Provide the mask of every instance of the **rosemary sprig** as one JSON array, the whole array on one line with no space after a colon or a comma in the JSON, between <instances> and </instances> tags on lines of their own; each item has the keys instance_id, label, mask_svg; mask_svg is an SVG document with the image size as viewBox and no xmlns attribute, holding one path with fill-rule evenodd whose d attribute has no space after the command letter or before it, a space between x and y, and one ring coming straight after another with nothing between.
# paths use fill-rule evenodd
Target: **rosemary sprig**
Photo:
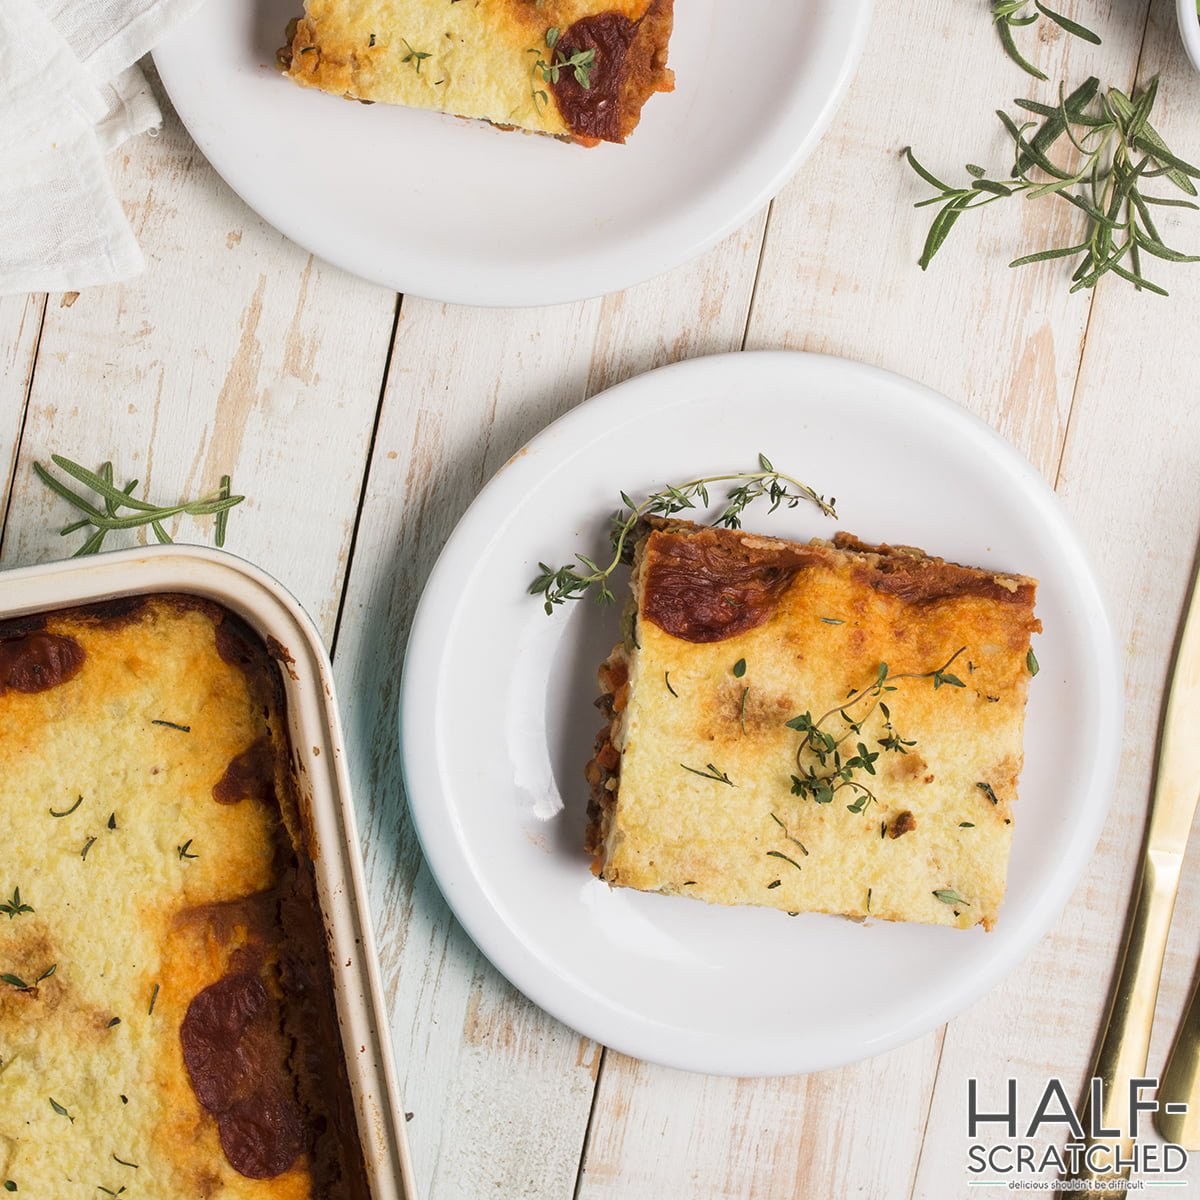
<instances>
[{"instance_id":1,"label":"rosemary sprig","mask_svg":"<svg viewBox=\"0 0 1200 1200\"><path fill-rule=\"evenodd\" d=\"M925 270L962 214L1020 194L1031 200L1052 195L1083 212L1087 224L1080 242L1020 256L1008 264L1016 267L1058 258L1078 258L1072 277L1072 292L1091 288L1109 272L1143 290L1165 296L1168 292L1143 276L1142 254L1172 262L1198 262L1200 256L1184 254L1164 244L1150 207L1199 208L1191 199L1147 194L1142 189L1146 181L1163 178L1188 197L1196 197L1200 170L1175 155L1148 121L1159 89L1157 76L1134 98L1113 87L1102 92L1094 76L1068 96L1060 89L1057 106L1026 99L1015 104L1043 120L1018 122L1002 110L997 113L1014 146L1014 162L1008 178L992 179L982 167L968 163L969 183L957 187L944 183L919 162L909 147L903 152L911 168L938 193L914 206L939 205L918 263ZM1048 150L1065 136L1069 145L1065 158L1055 161Z\"/></svg>"},{"instance_id":2,"label":"rosemary sprig","mask_svg":"<svg viewBox=\"0 0 1200 1200\"><path fill-rule=\"evenodd\" d=\"M611 528L612 557L603 567L583 554L575 556L583 571L571 564L555 568L539 562L540 573L531 583L528 594L543 596L546 614L552 614L554 607L579 598L593 587L599 587L595 597L599 603L612 603L616 599L607 581L617 567L632 560L631 535L641 519L647 516L670 516L685 510L710 506L709 485L729 482L737 484L728 491L725 507L715 523L734 530L741 527L741 514L755 501L763 497L770 501L769 513L781 507L796 508L803 500L815 504L827 516L836 517L835 501L826 499L792 476L777 471L766 457L759 453L759 471L714 475L664 487L637 504L623 491L620 497L625 507L613 515Z\"/></svg>"},{"instance_id":3,"label":"rosemary sprig","mask_svg":"<svg viewBox=\"0 0 1200 1200\"><path fill-rule=\"evenodd\" d=\"M846 808L853 814L862 814L871 802L878 802L872 789L862 781L861 775L876 776L875 763L883 752L904 753L917 742L900 737L894 730L890 710L881 697L898 690L896 681L931 679L935 690L943 686L965 687L948 669L967 648L962 646L940 667L924 673L911 672L892 674L886 662L879 665L874 680L866 686L850 693L844 702L833 707L814 721L809 711L786 722L787 727L804 734L795 755L798 774L791 775L791 793L819 804L831 804L838 792L849 787L853 798ZM872 751L861 739L854 744L855 753L843 756L841 748L848 739L861 735L864 725L877 709L883 715L885 736L877 740L883 751ZM836 716L845 728L837 735L823 727ZM856 711L864 701L869 702L865 711Z\"/></svg>"},{"instance_id":4,"label":"rosemary sprig","mask_svg":"<svg viewBox=\"0 0 1200 1200\"><path fill-rule=\"evenodd\" d=\"M138 480L129 481L122 489L115 486L111 461L103 463L97 471L92 471L60 455L51 455L52 463L64 473L97 494L98 500L89 499L74 490L40 463L34 462L34 471L43 483L79 511L83 516L60 530L62 536L87 528L94 530L76 552L75 556L91 555L100 551L108 534L115 531L149 526L158 542L166 544L173 542L162 523L180 514L196 516L212 515L218 517L217 544L223 545L228 511L243 501L245 496L229 495L228 476L222 478L221 488L217 493L192 501L166 506L158 506L132 495Z\"/></svg>"},{"instance_id":5,"label":"rosemary sprig","mask_svg":"<svg viewBox=\"0 0 1200 1200\"><path fill-rule=\"evenodd\" d=\"M1014 29L1028 26L1037 22L1040 16L1044 16L1072 35L1095 45L1101 44L1101 39L1096 33L1077 22L1050 8L1039 0L1034 0L1034 12L1028 12L1029 0L993 0L991 11L994 24L1003 47L1010 58L1027 73L1040 80L1046 80L1046 75L1023 56L1017 47L1013 33Z\"/></svg>"}]
</instances>

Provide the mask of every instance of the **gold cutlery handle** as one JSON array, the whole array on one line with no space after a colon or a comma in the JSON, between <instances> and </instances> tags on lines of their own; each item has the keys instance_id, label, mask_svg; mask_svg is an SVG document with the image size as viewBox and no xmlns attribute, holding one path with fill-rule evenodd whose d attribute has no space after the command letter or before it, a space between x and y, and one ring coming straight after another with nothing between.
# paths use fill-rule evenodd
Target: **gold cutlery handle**
<instances>
[{"instance_id":1,"label":"gold cutlery handle","mask_svg":"<svg viewBox=\"0 0 1200 1200\"><path fill-rule=\"evenodd\" d=\"M1096 1128L1120 1130L1119 1137L1087 1139L1088 1146L1105 1145L1111 1153L1102 1156L1109 1162L1116 1151L1128 1159L1135 1141L1129 1128L1130 1081L1145 1075L1153 1020L1168 933L1180 878L1181 860L1179 855L1149 852L1144 859L1116 984L1113 990L1103 1036L1090 1077L1102 1080L1103 1100ZM1074 1178L1084 1181L1127 1179L1128 1169L1118 1171L1092 1170L1083 1163ZM1066 1196L1096 1200L1122 1195L1124 1190L1089 1189L1062 1193ZM1092 1114L1090 1102L1084 1105L1081 1115L1085 1130L1090 1130Z\"/></svg>"},{"instance_id":2,"label":"gold cutlery handle","mask_svg":"<svg viewBox=\"0 0 1200 1200\"><path fill-rule=\"evenodd\" d=\"M1159 1090L1160 1109L1154 1118L1157 1128L1165 1140L1182 1146L1190 1152L1200 1152L1200 982L1198 982L1180 1026ZM1187 1112L1167 1113L1163 1105L1187 1105Z\"/></svg>"}]
</instances>

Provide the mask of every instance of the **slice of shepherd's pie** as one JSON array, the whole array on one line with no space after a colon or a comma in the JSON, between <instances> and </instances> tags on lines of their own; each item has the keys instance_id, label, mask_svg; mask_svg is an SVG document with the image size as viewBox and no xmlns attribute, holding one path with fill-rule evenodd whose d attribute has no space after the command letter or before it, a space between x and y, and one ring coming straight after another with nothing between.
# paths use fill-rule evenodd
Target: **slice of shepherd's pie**
<instances>
[{"instance_id":1,"label":"slice of shepherd's pie","mask_svg":"<svg viewBox=\"0 0 1200 1200\"><path fill-rule=\"evenodd\" d=\"M623 142L639 122L642 106L653 93L673 89L673 75L666 65L673 20L672 0L306 0L304 16L294 22L279 58L288 76L299 84L359 100L420 107L593 144L600 141Z\"/></svg>"},{"instance_id":2,"label":"slice of shepherd's pie","mask_svg":"<svg viewBox=\"0 0 1200 1200\"><path fill-rule=\"evenodd\" d=\"M600 670L603 709L609 716L587 771L592 790L588 842L597 875L613 885L734 904L969 927L993 927L1005 892L1031 657L1036 580L952 564L907 547L867 546L848 535L806 545L677 521L651 520L636 552L627 635Z\"/></svg>"}]
</instances>

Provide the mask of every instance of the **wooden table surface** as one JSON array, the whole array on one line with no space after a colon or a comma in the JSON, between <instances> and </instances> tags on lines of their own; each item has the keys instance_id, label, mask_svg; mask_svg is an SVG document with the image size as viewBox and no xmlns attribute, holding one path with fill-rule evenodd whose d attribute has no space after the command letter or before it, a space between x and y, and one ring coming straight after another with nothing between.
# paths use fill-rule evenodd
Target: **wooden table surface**
<instances>
[{"instance_id":1,"label":"wooden table surface","mask_svg":"<svg viewBox=\"0 0 1200 1200\"><path fill-rule=\"evenodd\" d=\"M1077 224L1066 204L1011 202L962 221L928 274L915 267L930 212L910 208L926 191L897 158L911 142L931 168L960 175L967 159L1002 164L1008 152L993 110L1036 86L1001 54L983 0L880 5L856 82L817 151L771 206L701 259L626 293L562 308L483 311L399 296L329 268L267 226L217 177L171 113L160 137L138 139L113 158L117 188L150 264L134 282L67 295L0 298L0 563L6 568L64 557L64 506L34 479L31 463L59 451L91 465L108 458L163 500L213 489L225 471L250 498L231 517L228 548L261 564L299 595L333 649L411 1143L422 1197L622 1200L966 1196L966 1079L1000 1096L1010 1074L1033 1092L1054 1074L1076 1093L1088 1068L1138 853L1169 657L1200 531L1200 430L1195 371L1200 268L1153 263L1171 299L1140 295L1116 280L1071 296L1061 264L1007 270L1010 257L1066 241ZM548 1018L501 979L454 921L424 865L406 812L396 745L396 698L408 627L426 575L452 527L485 480L533 433L592 393L667 361L740 348L796 348L842 355L906 374L956 399L1008 437L1056 487L1097 562L1124 652L1128 716L1114 802L1096 855L1055 928L1008 981L944 1028L876 1060L807 1077L741 1081L671 1072L607 1051ZM1101 0L1084 7L1105 43L1095 49L1040 21L1029 48L1051 77L1075 84L1092 72L1122 89L1161 73L1158 126L1184 158L1200 158L1200 81L1181 54L1171 0ZM1161 1064L1191 982L1200 944L1200 871L1187 870L1165 972L1151 1067ZM1200 218L1163 209L1166 240L1200 250ZM207 541L209 525L182 523L180 538Z\"/></svg>"}]
</instances>

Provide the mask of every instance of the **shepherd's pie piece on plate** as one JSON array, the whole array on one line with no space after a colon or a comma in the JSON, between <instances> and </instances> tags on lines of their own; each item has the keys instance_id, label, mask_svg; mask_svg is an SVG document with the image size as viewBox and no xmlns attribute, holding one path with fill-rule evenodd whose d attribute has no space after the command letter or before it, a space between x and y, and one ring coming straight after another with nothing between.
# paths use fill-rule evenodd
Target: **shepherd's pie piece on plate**
<instances>
[{"instance_id":1,"label":"shepherd's pie piece on plate","mask_svg":"<svg viewBox=\"0 0 1200 1200\"><path fill-rule=\"evenodd\" d=\"M602 141L623 142L639 122L643 105L653 93L674 88L667 58L673 20L673 0L386 0L306 0L304 14L288 29L288 43L279 55L287 75L298 84L358 100L418 107L591 144Z\"/></svg>"},{"instance_id":2,"label":"shepherd's pie piece on plate","mask_svg":"<svg viewBox=\"0 0 1200 1200\"><path fill-rule=\"evenodd\" d=\"M1030 639L1042 627L1034 614L1035 579L958 565L907 547L869 546L844 533L829 542L802 544L672 520L651 520L637 547L625 636L601 669L602 707L608 717L587 772L592 794L588 840L596 873L612 885L730 904L991 929L1004 897L1019 776L1026 697L1033 662Z\"/></svg>"}]
</instances>

